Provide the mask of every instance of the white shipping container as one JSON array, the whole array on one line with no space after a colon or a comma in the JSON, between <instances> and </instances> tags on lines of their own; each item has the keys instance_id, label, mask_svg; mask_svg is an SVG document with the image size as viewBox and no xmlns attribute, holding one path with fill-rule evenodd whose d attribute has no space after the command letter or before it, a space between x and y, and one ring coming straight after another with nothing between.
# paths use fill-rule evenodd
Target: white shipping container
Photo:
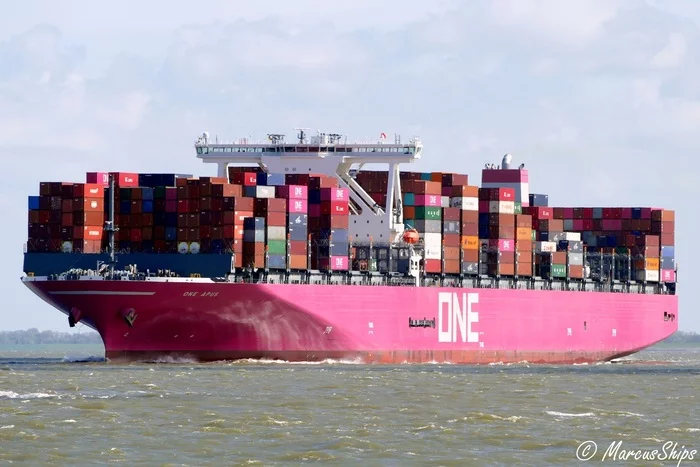
<instances>
[{"instance_id":1,"label":"white shipping container","mask_svg":"<svg viewBox=\"0 0 700 467\"><path fill-rule=\"evenodd\" d=\"M582 266L583 264L583 254L581 253L570 253L568 254L569 260L569 265L578 266Z\"/></svg>"},{"instance_id":2,"label":"white shipping container","mask_svg":"<svg viewBox=\"0 0 700 467\"><path fill-rule=\"evenodd\" d=\"M573 241L581 241L581 234L578 232L565 232L564 231L562 240ZM567 229L565 223L565 230Z\"/></svg>"},{"instance_id":3,"label":"white shipping container","mask_svg":"<svg viewBox=\"0 0 700 467\"><path fill-rule=\"evenodd\" d=\"M564 219L563 223L564 227L564 230L573 230L574 220L572 219Z\"/></svg>"},{"instance_id":4,"label":"white shipping container","mask_svg":"<svg viewBox=\"0 0 700 467\"><path fill-rule=\"evenodd\" d=\"M442 233L424 233L423 238L425 246L425 259L442 259Z\"/></svg>"},{"instance_id":5,"label":"white shipping container","mask_svg":"<svg viewBox=\"0 0 700 467\"><path fill-rule=\"evenodd\" d=\"M515 213L515 201L490 201L489 204L489 213L511 214Z\"/></svg>"},{"instance_id":6,"label":"white shipping container","mask_svg":"<svg viewBox=\"0 0 700 467\"><path fill-rule=\"evenodd\" d=\"M275 198L275 186L256 186L256 197L259 198Z\"/></svg>"},{"instance_id":7,"label":"white shipping container","mask_svg":"<svg viewBox=\"0 0 700 467\"><path fill-rule=\"evenodd\" d=\"M535 251L538 253L551 253L556 252L557 244L556 242L542 241L538 241L540 242L535 242Z\"/></svg>"},{"instance_id":8,"label":"white shipping container","mask_svg":"<svg viewBox=\"0 0 700 467\"><path fill-rule=\"evenodd\" d=\"M267 236L269 240L286 240L286 226L267 226Z\"/></svg>"},{"instance_id":9,"label":"white shipping container","mask_svg":"<svg viewBox=\"0 0 700 467\"><path fill-rule=\"evenodd\" d=\"M446 196L442 196L441 199L441 207L445 208L449 208L450 206L450 197Z\"/></svg>"},{"instance_id":10,"label":"white shipping container","mask_svg":"<svg viewBox=\"0 0 700 467\"><path fill-rule=\"evenodd\" d=\"M636 273L636 280L639 281L655 282L659 282L660 275L658 270L638 270Z\"/></svg>"},{"instance_id":11,"label":"white shipping container","mask_svg":"<svg viewBox=\"0 0 700 467\"><path fill-rule=\"evenodd\" d=\"M478 197L452 197L451 200L451 207L455 207L465 211L479 211L479 202Z\"/></svg>"}]
</instances>

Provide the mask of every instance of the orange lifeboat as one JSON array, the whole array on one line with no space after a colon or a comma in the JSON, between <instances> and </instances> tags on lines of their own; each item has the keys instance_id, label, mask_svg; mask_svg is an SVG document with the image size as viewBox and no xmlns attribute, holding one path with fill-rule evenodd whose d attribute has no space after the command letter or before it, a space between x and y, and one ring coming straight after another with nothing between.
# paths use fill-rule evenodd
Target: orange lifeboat
<instances>
[{"instance_id":1,"label":"orange lifeboat","mask_svg":"<svg viewBox=\"0 0 700 467\"><path fill-rule=\"evenodd\" d=\"M403 234L403 241L406 243L410 244L414 244L418 243L419 239L419 234L414 228L410 228L412 229L405 230Z\"/></svg>"}]
</instances>

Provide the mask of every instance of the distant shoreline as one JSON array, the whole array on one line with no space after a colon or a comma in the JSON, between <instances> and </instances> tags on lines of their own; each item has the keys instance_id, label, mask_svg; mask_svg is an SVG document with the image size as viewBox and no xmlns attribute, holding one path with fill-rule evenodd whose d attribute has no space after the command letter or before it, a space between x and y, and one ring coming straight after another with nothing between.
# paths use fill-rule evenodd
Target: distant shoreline
<instances>
[{"instance_id":1,"label":"distant shoreline","mask_svg":"<svg viewBox=\"0 0 700 467\"><path fill-rule=\"evenodd\" d=\"M102 340L98 333L90 329L79 333L71 333L52 331L40 331L34 327L30 329L14 331L0 331L0 346L15 345L61 345L70 344L103 345ZM700 334L694 332L678 331L667 339L653 346L654 348L671 346L675 347L686 345L694 347L700 345Z\"/></svg>"}]
</instances>

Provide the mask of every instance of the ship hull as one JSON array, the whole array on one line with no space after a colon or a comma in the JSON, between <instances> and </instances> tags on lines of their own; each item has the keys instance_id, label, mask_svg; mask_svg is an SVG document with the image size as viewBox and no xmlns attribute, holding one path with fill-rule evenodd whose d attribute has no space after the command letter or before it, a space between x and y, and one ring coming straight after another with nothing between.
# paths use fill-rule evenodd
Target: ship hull
<instances>
[{"instance_id":1,"label":"ship hull","mask_svg":"<svg viewBox=\"0 0 700 467\"><path fill-rule=\"evenodd\" d=\"M351 360L368 363L444 363L467 364L520 362L562 364L606 361L632 354L668 337L678 329L678 298L674 295L423 287L383 287L344 285L242 284L171 280L167 281L43 280L24 280L32 291L75 321L96 329L104 341L106 357L112 361L148 361L173 358L203 361L249 359L269 359L293 361Z\"/></svg>"}]
</instances>

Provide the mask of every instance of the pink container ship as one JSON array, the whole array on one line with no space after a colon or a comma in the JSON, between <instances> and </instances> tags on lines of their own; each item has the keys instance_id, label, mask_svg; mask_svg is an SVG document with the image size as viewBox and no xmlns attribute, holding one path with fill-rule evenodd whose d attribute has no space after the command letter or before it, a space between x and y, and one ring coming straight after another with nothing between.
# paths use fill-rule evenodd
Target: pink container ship
<instances>
[{"instance_id":1,"label":"pink container ship","mask_svg":"<svg viewBox=\"0 0 700 467\"><path fill-rule=\"evenodd\" d=\"M108 360L123 361L181 358L200 360L271 359L290 361L352 360L370 363L470 363L521 362L561 364L606 361L635 353L673 334L678 327L673 211L653 208L550 207L547 195L530 194L527 170L511 167L511 155L504 156L501 166L488 165L482 172L482 187L469 184L466 174L401 172L398 166L421 158L423 147L418 139L386 141L348 143L342 135L321 133L310 138L300 129L297 142L285 143L284 135L270 134L264 143L211 141L205 132L194 145L200 160L218 165L217 178L170 174L88 173L85 183L41 183L39 196L29 196L29 234L22 281L35 294L67 315L70 327L80 322L100 332ZM387 171L363 171L366 163L389 165Z\"/></svg>"}]
</instances>

